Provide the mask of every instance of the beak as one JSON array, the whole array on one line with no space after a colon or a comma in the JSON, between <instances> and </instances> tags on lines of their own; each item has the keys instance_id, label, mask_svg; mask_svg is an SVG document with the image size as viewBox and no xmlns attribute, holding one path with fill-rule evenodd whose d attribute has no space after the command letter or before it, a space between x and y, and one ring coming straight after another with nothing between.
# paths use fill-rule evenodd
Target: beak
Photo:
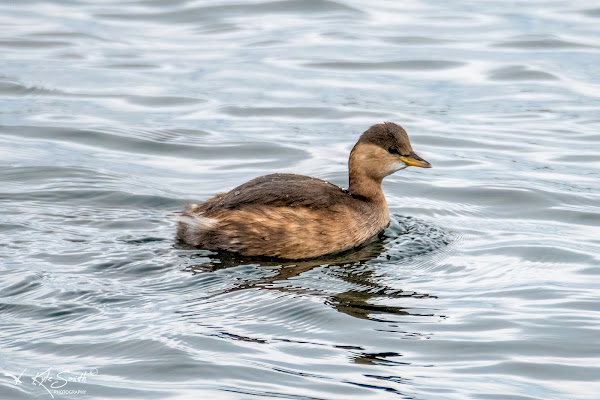
<instances>
[{"instance_id":1,"label":"beak","mask_svg":"<svg viewBox=\"0 0 600 400\"><path fill-rule=\"evenodd\" d=\"M430 168L432 167L430 163L423 159L415 153L411 152L412 153L408 156L400 156L401 160L408 166L412 166L424 168Z\"/></svg>"}]
</instances>

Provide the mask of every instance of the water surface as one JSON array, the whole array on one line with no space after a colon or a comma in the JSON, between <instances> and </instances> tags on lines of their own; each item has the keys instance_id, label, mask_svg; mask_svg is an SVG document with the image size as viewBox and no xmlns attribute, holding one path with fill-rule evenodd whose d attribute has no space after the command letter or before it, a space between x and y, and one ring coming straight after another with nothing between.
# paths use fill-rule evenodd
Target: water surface
<instances>
[{"instance_id":1,"label":"water surface","mask_svg":"<svg viewBox=\"0 0 600 400\"><path fill-rule=\"evenodd\" d=\"M600 8L588 1L469 2L394 1L150 1L26 0L2 3L0 14L0 271L0 398L241 398L340 399L351 398L462 399L595 399L600 391L600 227ZM372 124L387 120L404 125L417 152L435 166L429 170L410 168L388 178L383 185L394 220L384 236L357 251L313 262L280 264L176 246L174 216L189 201L201 201L262 174L295 171L347 186L346 159L357 137ZM79 383L60 380L83 376Z\"/></svg>"}]
</instances>

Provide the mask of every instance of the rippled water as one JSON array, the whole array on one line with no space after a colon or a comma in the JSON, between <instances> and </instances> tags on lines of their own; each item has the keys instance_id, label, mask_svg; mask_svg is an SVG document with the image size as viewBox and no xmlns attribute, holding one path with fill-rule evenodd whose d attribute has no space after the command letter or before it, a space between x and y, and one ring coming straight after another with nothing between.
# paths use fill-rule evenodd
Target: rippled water
<instances>
[{"instance_id":1,"label":"rippled water","mask_svg":"<svg viewBox=\"0 0 600 400\"><path fill-rule=\"evenodd\" d=\"M57 0L52 2L23 0L0 5L0 258L0 398L268 398L547 399L595 399L600 391L600 66L600 7L593 1L317 1ZM174 216L188 201L201 201L259 175L280 171L312 175L346 186L346 156L360 133L385 119L405 126L417 152L435 166L430 170L410 168L388 178L384 186L394 221L383 237L355 252L315 261L284 265L179 247L174 242Z\"/></svg>"}]
</instances>

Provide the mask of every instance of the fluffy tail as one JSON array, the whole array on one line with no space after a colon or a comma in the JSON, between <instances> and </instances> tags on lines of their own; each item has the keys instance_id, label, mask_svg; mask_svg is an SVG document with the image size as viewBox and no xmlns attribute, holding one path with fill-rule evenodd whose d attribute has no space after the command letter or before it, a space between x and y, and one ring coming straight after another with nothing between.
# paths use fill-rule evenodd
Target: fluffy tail
<instances>
[{"instance_id":1,"label":"fluffy tail","mask_svg":"<svg viewBox=\"0 0 600 400\"><path fill-rule=\"evenodd\" d=\"M216 228L219 222L217 219L211 218L206 217L198 215L183 214L177 218L178 222L185 225L190 229L197 230L210 230Z\"/></svg>"},{"instance_id":2,"label":"fluffy tail","mask_svg":"<svg viewBox=\"0 0 600 400\"><path fill-rule=\"evenodd\" d=\"M200 244L202 236L208 231L215 229L219 225L219 220L212 218L205 217L201 215L190 213L198 206L191 205L183 214L177 217L178 225L177 235L179 239L186 243L197 246Z\"/></svg>"}]
</instances>

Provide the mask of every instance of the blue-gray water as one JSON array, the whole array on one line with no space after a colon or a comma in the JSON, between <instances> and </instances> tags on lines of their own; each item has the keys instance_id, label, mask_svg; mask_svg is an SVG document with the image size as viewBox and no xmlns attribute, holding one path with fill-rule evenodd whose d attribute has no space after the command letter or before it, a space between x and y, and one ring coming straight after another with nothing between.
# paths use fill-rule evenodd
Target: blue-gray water
<instances>
[{"instance_id":1,"label":"blue-gray water","mask_svg":"<svg viewBox=\"0 0 600 400\"><path fill-rule=\"evenodd\" d=\"M600 386L600 4L592 1L337 1L24 0L1 2L0 15L0 399L106 398L475 399L597 399ZM435 166L432 170L409 168L388 178L383 185L394 220L383 239L344 257L294 265L255 262L176 246L173 217L189 201L201 201L260 175L280 171L312 175L346 186L346 156L360 133L385 119L405 126L417 152Z\"/></svg>"}]
</instances>

